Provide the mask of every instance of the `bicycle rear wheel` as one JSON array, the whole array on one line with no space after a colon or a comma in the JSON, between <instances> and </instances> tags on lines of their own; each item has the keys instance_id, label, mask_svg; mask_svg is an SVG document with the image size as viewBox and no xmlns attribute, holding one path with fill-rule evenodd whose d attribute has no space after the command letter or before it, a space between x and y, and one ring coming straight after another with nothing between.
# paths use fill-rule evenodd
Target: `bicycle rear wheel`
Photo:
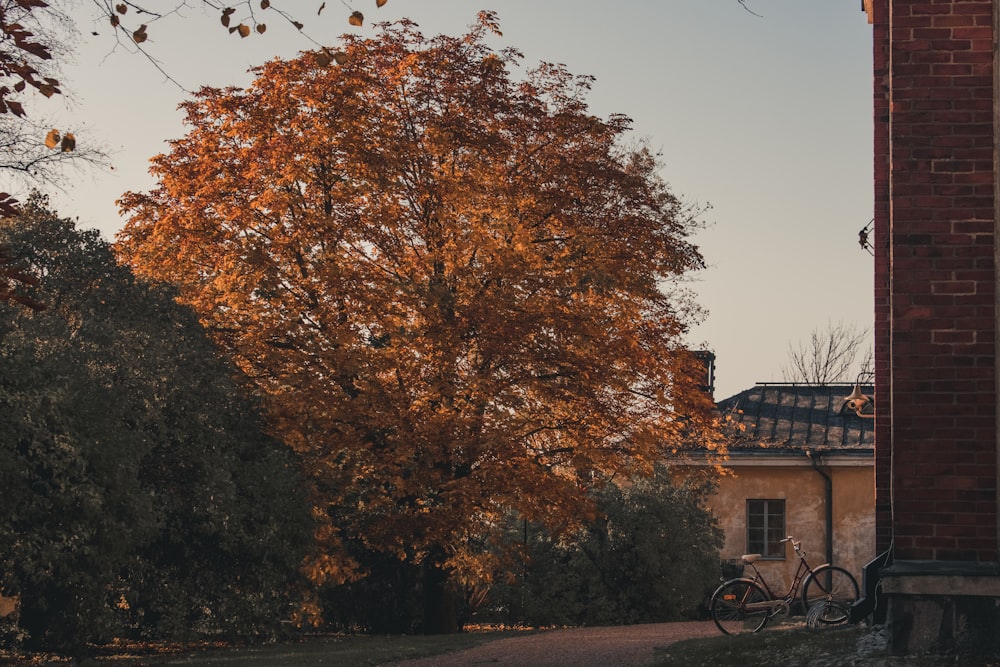
<instances>
[{"instance_id":1,"label":"bicycle rear wheel","mask_svg":"<svg viewBox=\"0 0 1000 667\"><path fill-rule=\"evenodd\" d=\"M766 624L770 611L766 604L770 599L766 592L756 583L749 579L735 579L723 583L714 593L711 599L710 608L713 619L717 626L724 634L733 635L759 631Z\"/></svg>"},{"instance_id":2,"label":"bicycle rear wheel","mask_svg":"<svg viewBox=\"0 0 1000 667\"><path fill-rule=\"evenodd\" d=\"M826 625L847 622L850 608L859 597L859 589L855 578L843 568L827 565L815 569L805 580L802 591L802 601L805 613L817 623Z\"/></svg>"}]
</instances>

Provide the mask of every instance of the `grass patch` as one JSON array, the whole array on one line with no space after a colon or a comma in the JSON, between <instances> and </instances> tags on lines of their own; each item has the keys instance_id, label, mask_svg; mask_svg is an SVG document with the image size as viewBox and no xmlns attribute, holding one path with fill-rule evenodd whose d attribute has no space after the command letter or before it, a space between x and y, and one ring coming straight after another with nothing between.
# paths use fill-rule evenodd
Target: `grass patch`
<instances>
[{"instance_id":1,"label":"grass patch","mask_svg":"<svg viewBox=\"0 0 1000 667\"><path fill-rule=\"evenodd\" d=\"M829 658L840 656L846 661L828 664L846 665L853 664L847 660L856 656L857 641L864 630L855 626L816 631L801 626L796 628L770 628L758 633L735 636L724 636L687 640L672 644L659 650L652 665L656 667L748 667L758 665L780 665L787 667L809 664L819 658Z\"/></svg>"},{"instance_id":2,"label":"grass patch","mask_svg":"<svg viewBox=\"0 0 1000 667\"><path fill-rule=\"evenodd\" d=\"M496 640L532 634L534 630L482 630L451 635L323 636L262 646L227 647L216 645L153 645L106 647L92 659L77 663L82 667L302 667L310 666L371 667L464 650ZM782 627L770 627L759 633L733 637L724 635L676 642L658 650L647 667L942 667L1000 667L1000 658L985 660L981 658L948 656L917 656L893 657L875 646L870 628L846 626L817 631L806 629L803 623L790 623ZM74 665L70 659L51 656L0 654L0 665L60 667ZM866 655L859 655L858 646L867 646Z\"/></svg>"},{"instance_id":3,"label":"grass patch","mask_svg":"<svg viewBox=\"0 0 1000 667\"><path fill-rule=\"evenodd\" d=\"M822 630L807 629L803 624L796 624L791 627L767 628L759 633L736 636L723 636L681 641L658 650L650 667L777 667L962 667L1000 667L1000 660L969 656L928 655L890 656L885 649L872 643L872 629L862 626L844 626ZM858 651L861 645L868 646L864 651Z\"/></svg>"}]
</instances>

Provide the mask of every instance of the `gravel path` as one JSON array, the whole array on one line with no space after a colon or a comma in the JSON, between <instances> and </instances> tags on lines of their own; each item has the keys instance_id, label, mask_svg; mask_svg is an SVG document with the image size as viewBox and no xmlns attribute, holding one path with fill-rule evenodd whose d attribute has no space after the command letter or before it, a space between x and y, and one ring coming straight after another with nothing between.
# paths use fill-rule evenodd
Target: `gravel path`
<instances>
[{"instance_id":1,"label":"gravel path","mask_svg":"<svg viewBox=\"0 0 1000 667\"><path fill-rule=\"evenodd\" d=\"M488 665L496 667L632 667L647 664L653 657L655 649L683 639L718 635L719 631L712 621L704 622L686 622L553 630L531 635L498 640L456 653L396 663L393 667L473 667L477 665Z\"/></svg>"}]
</instances>

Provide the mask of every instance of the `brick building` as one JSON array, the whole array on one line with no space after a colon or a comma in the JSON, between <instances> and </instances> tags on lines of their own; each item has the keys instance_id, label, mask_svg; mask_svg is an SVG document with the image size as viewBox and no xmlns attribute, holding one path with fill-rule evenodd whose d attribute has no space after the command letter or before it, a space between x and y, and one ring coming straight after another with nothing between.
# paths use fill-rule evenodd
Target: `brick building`
<instances>
[{"instance_id":1,"label":"brick building","mask_svg":"<svg viewBox=\"0 0 1000 667\"><path fill-rule=\"evenodd\" d=\"M879 552L891 549L893 562L882 571L891 646L895 652L997 649L1000 590L1000 515L998 511L997 272L998 187L995 136L998 126L996 28L1000 0L862 0L874 33L874 204L876 395L876 541Z\"/></svg>"}]
</instances>

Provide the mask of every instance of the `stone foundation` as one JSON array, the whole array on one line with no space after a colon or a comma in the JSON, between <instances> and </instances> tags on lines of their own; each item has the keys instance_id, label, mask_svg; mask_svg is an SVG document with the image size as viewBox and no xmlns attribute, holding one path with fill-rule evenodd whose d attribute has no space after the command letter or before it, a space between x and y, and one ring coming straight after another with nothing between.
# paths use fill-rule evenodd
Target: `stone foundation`
<instances>
[{"instance_id":1,"label":"stone foundation","mask_svg":"<svg viewBox=\"0 0 1000 667\"><path fill-rule=\"evenodd\" d=\"M883 592L888 602L886 626L889 652L895 655L932 654L1000 655L1000 577L995 563L952 563L936 561L898 561L881 572Z\"/></svg>"}]
</instances>

